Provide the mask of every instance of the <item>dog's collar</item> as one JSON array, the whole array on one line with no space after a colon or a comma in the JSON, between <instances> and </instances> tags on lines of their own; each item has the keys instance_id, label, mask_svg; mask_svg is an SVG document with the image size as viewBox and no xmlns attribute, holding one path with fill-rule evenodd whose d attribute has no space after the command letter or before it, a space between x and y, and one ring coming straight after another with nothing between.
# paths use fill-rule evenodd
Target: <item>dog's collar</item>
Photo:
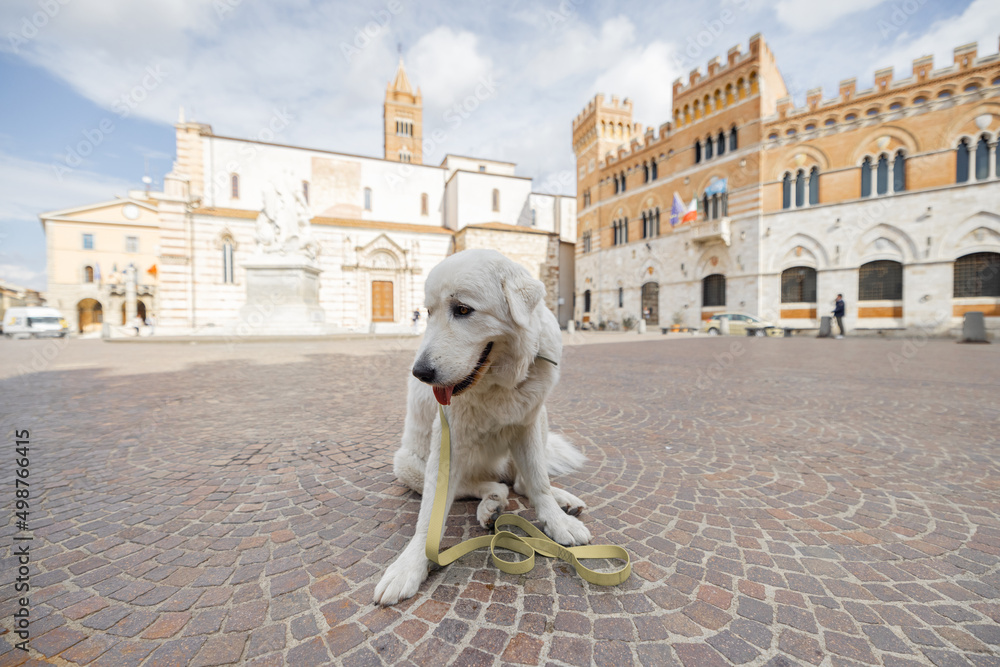
<instances>
[{"instance_id":1,"label":"dog's collar","mask_svg":"<svg viewBox=\"0 0 1000 667\"><path fill-rule=\"evenodd\" d=\"M557 362L540 354L537 354L535 358L536 360L540 360L545 361L555 366L559 366Z\"/></svg>"}]
</instances>

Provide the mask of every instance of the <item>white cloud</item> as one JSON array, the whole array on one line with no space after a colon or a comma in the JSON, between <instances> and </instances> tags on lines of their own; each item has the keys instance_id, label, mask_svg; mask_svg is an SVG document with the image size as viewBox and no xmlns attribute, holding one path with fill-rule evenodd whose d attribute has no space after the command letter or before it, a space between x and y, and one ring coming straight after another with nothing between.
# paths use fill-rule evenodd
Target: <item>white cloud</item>
<instances>
[{"instance_id":1,"label":"white cloud","mask_svg":"<svg viewBox=\"0 0 1000 667\"><path fill-rule=\"evenodd\" d=\"M50 164L27 160L0 153L0 181L4 186L4 195L0 200L0 221L31 221L37 225L40 213L113 198L114 194L125 195L130 184L121 180L81 170L63 172L61 180L56 174L56 162Z\"/></svg>"},{"instance_id":2,"label":"white cloud","mask_svg":"<svg viewBox=\"0 0 1000 667\"><path fill-rule=\"evenodd\" d=\"M878 54L876 66L881 67L891 65L895 67L895 76L902 79L912 73L912 60L925 55L933 55L935 68L945 67L953 63L953 48L978 40L980 56L996 53L997 34L1000 23L1000 4L994 0L974 0L962 14L937 21L924 30L921 35L916 34L921 12L926 4L911 15L902 10L887 13L879 25L884 36L891 40L889 47Z\"/></svg>"},{"instance_id":3,"label":"white cloud","mask_svg":"<svg viewBox=\"0 0 1000 667\"><path fill-rule=\"evenodd\" d=\"M780 0L774 4L775 14L780 22L795 31L811 33L828 28L838 20L855 13L869 10L880 4L886 0L843 0L818 2L814 0Z\"/></svg>"},{"instance_id":4,"label":"white cloud","mask_svg":"<svg viewBox=\"0 0 1000 667\"><path fill-rule=\"evenodd\" d=\"M4 264L0 263L0 279L13 284L34 289L41 290L45 290L46 278L44 267L41 269L34 268L19 264Z\"/></svg>"},{"instance_id":5,"label":"white cloud","mask_svg":"<svg viewBox=\"0 0 1000 667\"><path fill-rule=\"evenodd\" d=\"M422 36L410 52L406 66L412 85L417 86L413 79L416 72L425 107L431 110L449 107L461 98L467 95L491 75L492 61L479 53L477 36L467 31L457 32L446 26L441 26Z\"/></svg>"},{"instance_id":6,"label":"white cloud","mask_svg":"<svg viewBox=\"0 0 1000 667\"><path fill-rule=\"evenodd\" d=\"M46 284L44 240L38 215L44 212L112 199L114 195L126 195L130 184L121 180L81 170L64 173L61 181L56 175L54 163L43 163L19 158L0 152L0 181L3 185L4 194L0 199L0 278L27 287L43 290Z\"/></svg>"}]
</instances>

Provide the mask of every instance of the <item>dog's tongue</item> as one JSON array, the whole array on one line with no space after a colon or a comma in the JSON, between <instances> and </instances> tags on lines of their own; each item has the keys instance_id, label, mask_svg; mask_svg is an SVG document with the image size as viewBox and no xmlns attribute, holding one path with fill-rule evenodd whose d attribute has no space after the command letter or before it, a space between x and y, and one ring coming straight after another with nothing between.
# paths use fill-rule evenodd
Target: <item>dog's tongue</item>
<instances>
[{"instance_id":1,"label":"dog's tongue","mask_svg":"<svg viewBox=\"0 0 1000 667\"><path fill-rule=\"evenodd\" d=\"M450 402L454 388L454 386L445 387L433 386L433 390L436 400L442 405L446 406L450 405Z\"/></svg>"}]
</instances>

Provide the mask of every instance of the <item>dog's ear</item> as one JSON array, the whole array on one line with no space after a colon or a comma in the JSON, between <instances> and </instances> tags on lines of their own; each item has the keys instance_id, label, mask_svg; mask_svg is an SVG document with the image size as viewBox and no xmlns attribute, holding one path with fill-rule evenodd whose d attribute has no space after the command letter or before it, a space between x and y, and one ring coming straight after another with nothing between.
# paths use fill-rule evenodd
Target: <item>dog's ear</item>
<instances>
[{"instance_id":1,"label":"dog's ear","mask_svg":"<svg viewBox=\"0 0 1000 667\"><path fill-rule=\"evenodd\" d=\"M518 266L513 270L508 272L503 281L503 290L512 319L519 327L528 327L531 314L544 297L545 291L544 285L540 280L533 279L522 267Z\"/></svg>"}]
</instances>

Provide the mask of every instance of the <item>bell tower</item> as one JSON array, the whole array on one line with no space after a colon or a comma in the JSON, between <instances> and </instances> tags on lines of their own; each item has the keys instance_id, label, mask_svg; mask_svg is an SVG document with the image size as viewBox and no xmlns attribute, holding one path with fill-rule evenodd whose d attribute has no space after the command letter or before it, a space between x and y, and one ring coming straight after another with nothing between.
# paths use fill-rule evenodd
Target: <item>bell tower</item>
<instances>
[{"instance_id":1,"label":"bell tower","mask_svg":"<svg viewBox=\"0 0 1000 667\"><path fill-rule=\"evenodd\" d=\"M419 87L414 93L405 71L401 57L394 79L388 84L384 106L384 158L388 160L422 164L422 97Z\"/></svg>"}]
</instances>

